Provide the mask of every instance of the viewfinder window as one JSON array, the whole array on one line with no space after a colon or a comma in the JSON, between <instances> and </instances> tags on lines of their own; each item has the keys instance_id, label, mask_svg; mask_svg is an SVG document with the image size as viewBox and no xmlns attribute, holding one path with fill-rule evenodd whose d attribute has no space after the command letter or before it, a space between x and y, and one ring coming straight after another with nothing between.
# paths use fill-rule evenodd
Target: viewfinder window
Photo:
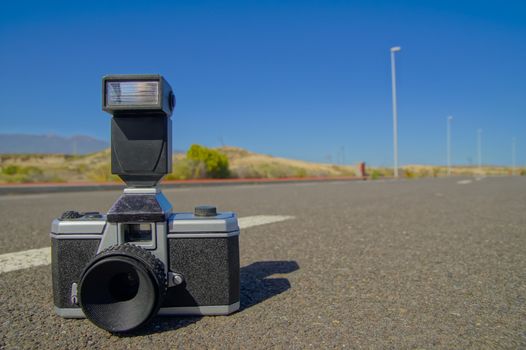
<instances>
[{"instance_id":1,"label":"viewfinder window","mask_svg":"<svg viewBox=\"0 0 526 350\"><path fill-rule=\"evenodd\" d=\"M152 230L152 225L148 223L136 223L132 224L122 224L122 229L124 236L124 243L140 243L151 244L153 235Z\"/></svg>"}]
</instances>

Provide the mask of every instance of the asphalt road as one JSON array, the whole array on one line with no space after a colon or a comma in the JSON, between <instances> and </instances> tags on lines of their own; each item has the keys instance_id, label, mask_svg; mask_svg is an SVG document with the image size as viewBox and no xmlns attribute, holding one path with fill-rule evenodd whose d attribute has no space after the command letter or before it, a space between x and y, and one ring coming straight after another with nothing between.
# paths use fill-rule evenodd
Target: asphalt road
<instances>
[{"instance_id":1,"label":"asphalt road","mask_svg":"<svg viewBox=\"0 0 526 350\"><path fill-rule=\"evenodd\" d=\"M255 215L291 215L296 219L244 229L240 236L242 276L241 311L228 317L158 318L142 332L125 337L113 336L84 320L65 320L53 314L50 267L44 266L0 274L0 348L133 348L344 348L526 348L526 177L488 178L459 183L459 179L431 179L427 180L312 183L173 189L165 191L177 211L188 211L198 204L216 204L220 210L236 210L241 217ZM82 192L0 197L0 254L48 246L50 221L66 209L106 211L117 197L119 192Z\"/></svg>"}]
</instances>

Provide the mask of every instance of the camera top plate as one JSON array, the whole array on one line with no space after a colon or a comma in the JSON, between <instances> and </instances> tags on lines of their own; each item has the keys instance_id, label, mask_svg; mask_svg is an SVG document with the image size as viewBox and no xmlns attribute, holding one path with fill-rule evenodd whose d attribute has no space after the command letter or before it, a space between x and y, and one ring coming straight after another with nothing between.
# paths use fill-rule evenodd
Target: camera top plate
<instances>
[{"instance_id":1,"label":"camera top plate","mask_svg":"<svg viewBox=\"0 0 526 350\"><path fill-rule=\"evenodd\" d=\"M175 213L170 216L169 221L169 234L186 233L227 233L239 231L237 216L234 212L221 212L216 215L207 217L197 216L192 213Z\"/></svg>"}]
</instances>

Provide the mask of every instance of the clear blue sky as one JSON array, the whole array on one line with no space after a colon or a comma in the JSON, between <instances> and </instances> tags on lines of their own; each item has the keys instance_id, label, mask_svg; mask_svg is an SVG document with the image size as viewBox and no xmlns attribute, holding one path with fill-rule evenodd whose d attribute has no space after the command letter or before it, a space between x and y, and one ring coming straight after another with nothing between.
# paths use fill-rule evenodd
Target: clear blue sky
<instances>
[{"instance_id":1,"label":"clear blue sky","mask_svg":"<svg viewBox=\"0 0 526 350\"><path fill-rule=\"evenodd\" d=\"M353 163L363 160L375 165L392 165L392 128L389 47L396 45L403 47L397 58L400 150L400 163L445 164L446 116L453 115L453 162L459 164L476 162L476 129L483 128L483 159L485 163L511 164L511 137L517 137L517 163L526 164L526 2L522 1L366 1L303 1L172 1L3 1L0 5L0 132L70 135L81 134L109 140L109 116L101 111L101 76L115 73L159 73L164 75L176 90L177 106L173 117L174 149L185 149L193 142L215 147L223 143L273 155L316 161L337 160L341 147L345 147L346 162Z\"/></svg>"}]
</instances>

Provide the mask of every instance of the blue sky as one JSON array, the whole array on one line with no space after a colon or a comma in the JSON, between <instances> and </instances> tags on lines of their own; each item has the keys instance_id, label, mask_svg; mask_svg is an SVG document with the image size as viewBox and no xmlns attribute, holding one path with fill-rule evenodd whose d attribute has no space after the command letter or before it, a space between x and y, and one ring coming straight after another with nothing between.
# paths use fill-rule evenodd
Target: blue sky
<instances>
[{"instance_id":1,"label":"blue sky","mask_svg":"<svg viewBox=\"0 0 526 350\"><path fill-rule=\"evenodd\" d=\"M483 162L494 164L511 164L511 137L517 138L517 162L526 166L526 3L502 1L363 1L193 1L184 3L176 1L111 1L89 2L63 1L4 1L0 6L0 132L70 135L81 134L109 140L109 116L101 110L101 77L106 74L129 73L162 73L176 90L177 106L173 119L174 149L186 149L192 142L213 146L225 144L243 147L256 152L314 161L338 161L343 147L347 164L364 160L373 165L392 165L392 126L389 48L397 44L403 48L397 57L399 120L399 155L401 164L445 164L446 116L453 115L453 162L459 164L476 163L476 129L483 128Z\"/></svg>"}]
</instances>

